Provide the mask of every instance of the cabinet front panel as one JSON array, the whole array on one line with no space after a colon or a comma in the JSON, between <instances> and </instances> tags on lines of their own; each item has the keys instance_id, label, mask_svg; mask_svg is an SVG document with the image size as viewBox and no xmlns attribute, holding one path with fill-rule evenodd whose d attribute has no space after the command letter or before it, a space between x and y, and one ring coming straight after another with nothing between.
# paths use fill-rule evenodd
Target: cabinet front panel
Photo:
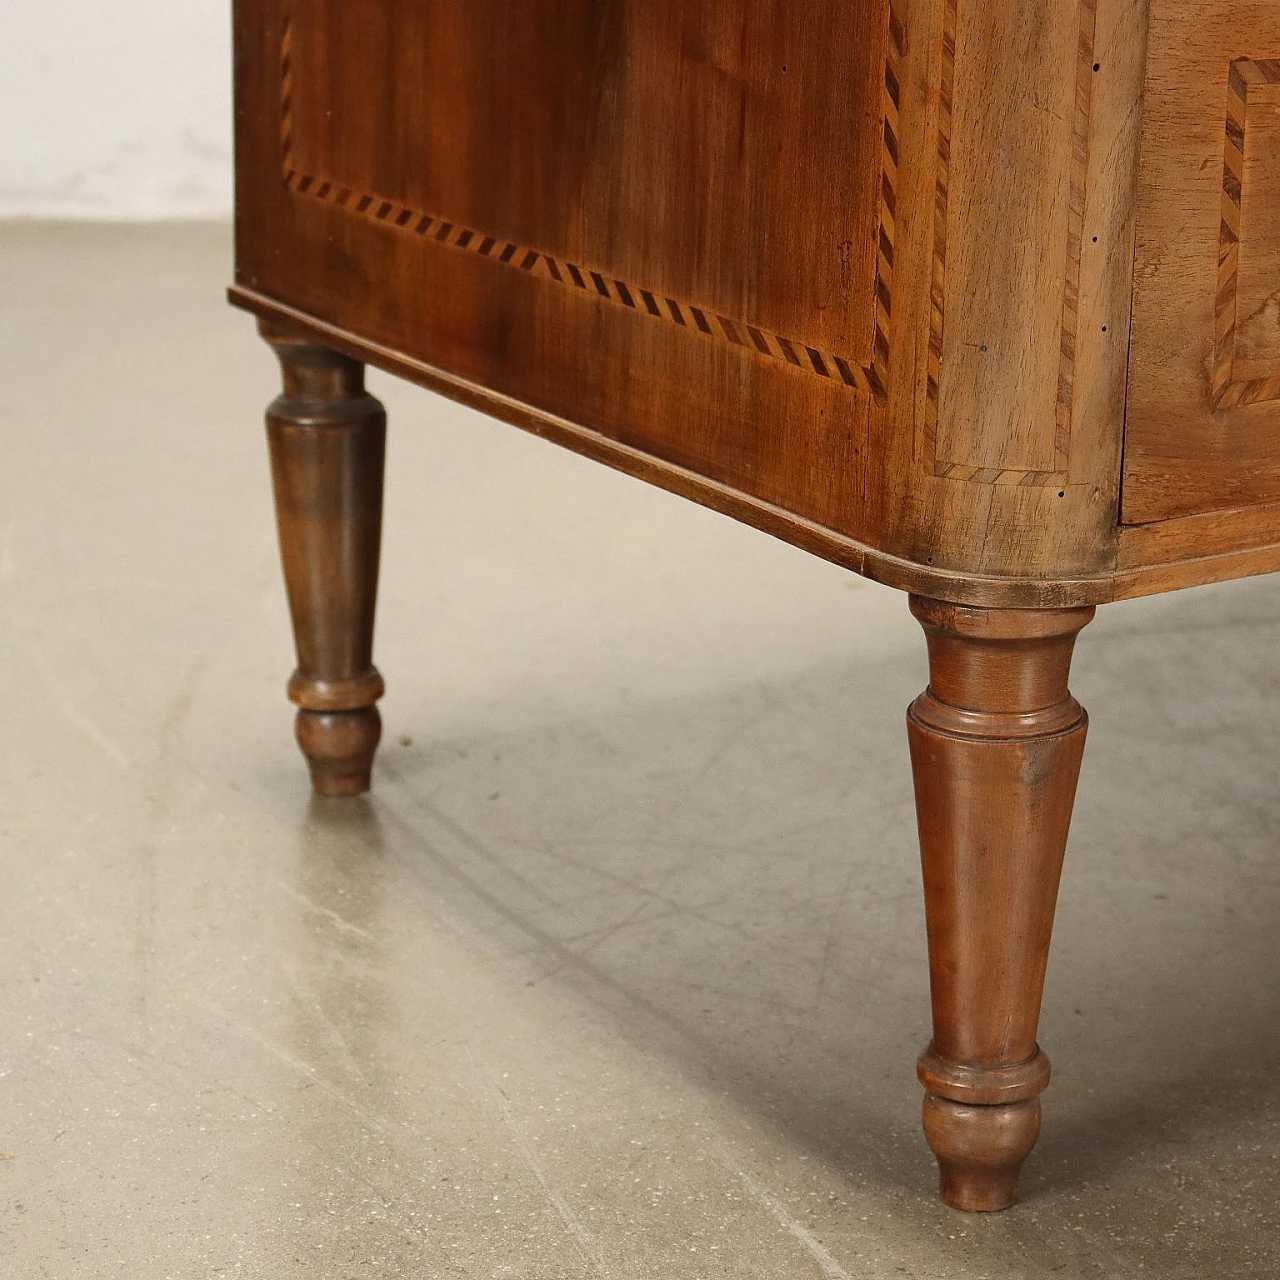
<instances>
[{"instance_id":1,"label":"cabinet front panel","mask_svg":"<svg viewBox=\"0 0 1280 1280\"><path fill-rule=\"evenodd\" d=\"M1152 0L1138 219L1138 236L1124 476L1123 519L1134 524L1280 499L1280 6L1273 0Z\"/></svg>"}]
</instances>

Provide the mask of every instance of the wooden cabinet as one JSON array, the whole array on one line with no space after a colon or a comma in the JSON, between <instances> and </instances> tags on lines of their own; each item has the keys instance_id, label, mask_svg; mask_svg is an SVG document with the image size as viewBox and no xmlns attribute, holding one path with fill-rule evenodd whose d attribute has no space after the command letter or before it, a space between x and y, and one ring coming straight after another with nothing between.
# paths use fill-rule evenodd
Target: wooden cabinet
<instances>
[{"instance_id":1,"label":"wooden cabinet","mask_svg":"<svg viewBox=\"0 0 1280 1280\"><path fill-rule=\"evenodd\" d=\"M278 503L299 651L300 736L320 789L354 791L367 784L382 681L370 662L383 426L361 383L362 361L381 366L916 595L932 653L933 691L911 714L934 959L936 1045L924 1061L929 1128L952 1202L985 1209L1007 1203L1036 1128L1047 1069L1034 1045L1035 1014L1085 719L1065 688L1071 644L1097 603L1280 567L1280 6L1273 0L468 0L236 0L237 258L233 301L258 314L285 367L285 394L270 414Z\"/></svg>"}]
</instances>

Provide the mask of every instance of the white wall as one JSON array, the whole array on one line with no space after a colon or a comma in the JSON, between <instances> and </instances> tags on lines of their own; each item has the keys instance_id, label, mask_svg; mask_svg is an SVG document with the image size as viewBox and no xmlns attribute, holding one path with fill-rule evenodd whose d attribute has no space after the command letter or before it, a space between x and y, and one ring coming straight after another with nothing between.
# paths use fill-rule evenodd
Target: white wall
<instances>
[{"instance_id":1,"label":"white wall","mask_svg":"<svg viewBox=\"0 0 1280 1280\"><path fill-rule=\"evenodd\" d=\"M0 0L0 215L131 218L226 215L231 205L230 0Z\"/></svg>"}]
</instances>

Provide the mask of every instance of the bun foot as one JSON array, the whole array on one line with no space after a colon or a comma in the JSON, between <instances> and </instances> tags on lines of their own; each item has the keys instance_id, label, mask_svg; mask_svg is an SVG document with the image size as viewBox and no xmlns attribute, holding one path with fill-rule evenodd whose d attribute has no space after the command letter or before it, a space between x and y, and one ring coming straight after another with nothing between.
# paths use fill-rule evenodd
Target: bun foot
<instances>
[{"instance_id":1,"label":"bun foot","mask_svg":"<svg viewBox=\"0 0 1280 1280\"><path fill-rule=\"evenodd\" d=\"M321 796L348 798L370 790L372 762L381 737L381 717L375 705L357 710L330 712L298 711L295 726L297 741L308 763L314 791Z\"/></svg>"},{"instance_id":2,"label":"bun foot","mask_svg":"<svg viewBox=\"0 0 1280 1280\"><path fill-rule=\"evenodd\" d=\"M1035 1144L1040 1131L1041 1113L1039 1098L1007 1105L964 1105L926 1093L923 1106L924 1132L939 1162L941 1197L954 1208L975 1212L996 1212L1010 1207L1017 1200L1021 1167Z\"/></svg>"}]
</instances>

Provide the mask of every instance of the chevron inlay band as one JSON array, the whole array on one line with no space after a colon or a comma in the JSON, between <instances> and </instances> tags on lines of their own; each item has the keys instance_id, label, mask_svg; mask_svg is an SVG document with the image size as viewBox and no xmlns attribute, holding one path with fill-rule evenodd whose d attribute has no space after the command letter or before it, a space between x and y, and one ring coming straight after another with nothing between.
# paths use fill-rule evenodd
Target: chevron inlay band
<instances>
[{"instance_id":1,"label":"chevron inlay band","mask_svg":"<svg viewBox=\"0 0 1280 1280\"><path fill-rule=\"evenodd\" d=\"M461 224L446 217L347 187L334 180L301 172L294 162L293 71L293 17L285 14L281 46L281 135L284 185L291 191L446 247L469 252L564 287L571 288L660 321L863 392L882 404L887 396L894 257L901 61L906 53L906 31L891 4L889 8L883 103L884 114L875 293L875 320L872 359L864 363L773 332L768 329L615 277L605 270L574 263Z\"/></svg>"}]
</instances>

